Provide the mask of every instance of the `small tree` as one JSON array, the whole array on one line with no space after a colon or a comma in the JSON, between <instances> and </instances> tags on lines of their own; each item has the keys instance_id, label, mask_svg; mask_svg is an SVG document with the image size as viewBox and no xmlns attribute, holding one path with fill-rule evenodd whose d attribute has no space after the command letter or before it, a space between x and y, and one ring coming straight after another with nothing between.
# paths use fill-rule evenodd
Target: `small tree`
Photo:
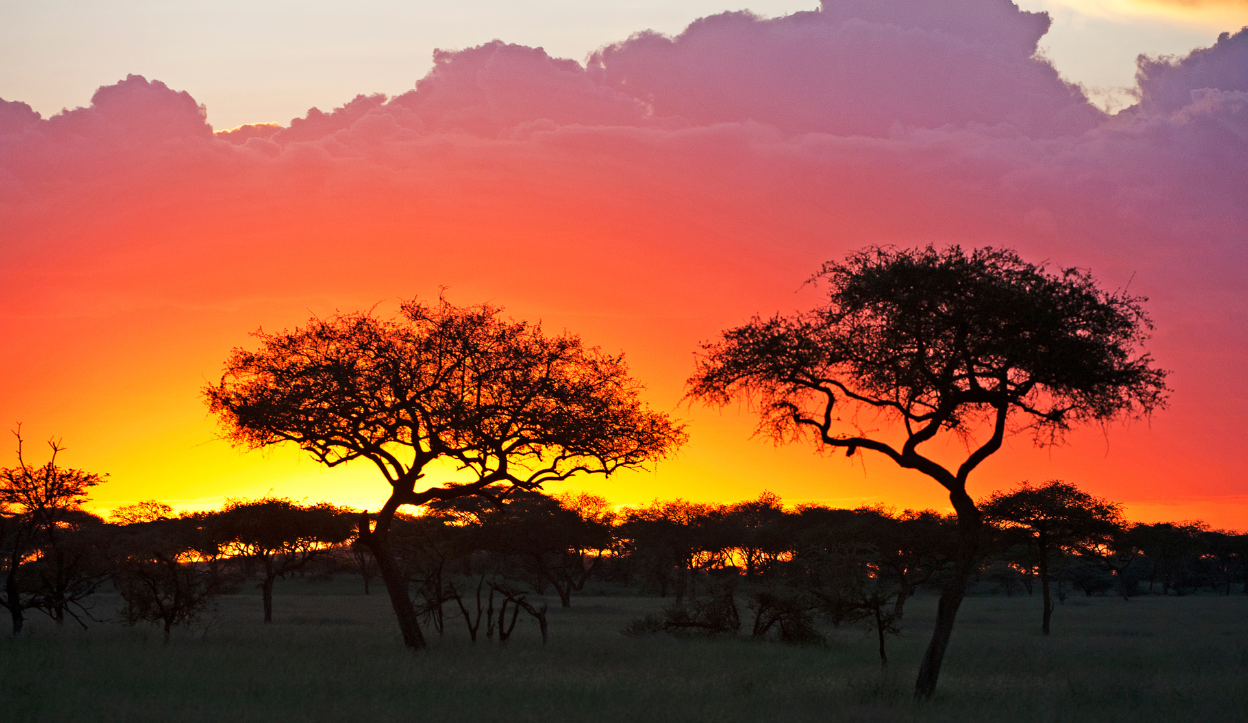
<instances>
[{"instance_id":1,"label":"small tree","mask_svg":"<svg viewBox=\"0 0 1248 723\"><path fill-rule=\"evenodd\" d=\"M350 538L353 531L353 521L339 509L327 503L300 505L289 499L267 497L259 500L229 500L222 510L212 515L209 521L218 540L224 543L230 553L248 558L260 564L262 580L261 584L265 623L272 622L273 589L276 580L305 567L314 560Z\"/></svg>"},{"instance_id":2,"label":"small tree","mask_svg":"<svg viewBox=\"0 0 1248 723\"><path fill-rule=\"evenodd\" d=\"M114 549L117 570L114 576L114 584L124 601L123 614L131 626L143 620L161 625L165 641L169 641L173 626L194 623L208 610L216 596L235 589L233 582L216 563L220 550L200 516L184 516L180 518L164 518L128 525L119 532Z\"/></svg>"},{"instance_id":3,"label":"small tree","mask_svg":"<svg viewBox=\"0 0 1248 723\"><path fill-rule=\"evenodd\" d=\"M18 636L24 624L25 610L36 609L46 612L59 622L75 607L85 613L82 603L107 577L106 563L97 552L101 549L100 540L87 541L86 537L99 532L99 519L81 510L89 489L102 481L102 476L56 465L57 457L64 448L59 440L48 441L53 454L43 466L34 466L25 461L20 427L13 433L17 439L17 466L0 469L0 544L3 554L0 565L4 575L3 605L10 613L13 634Z\"/></svg>"},{"instance_id":4,"label":"small tree","mask_svg":"<svg viewBox=\"0 0 1248 723\"><path fill-rule=\"evenodd\" d=\"M546 336L539 327L502 318L498 309L487 305L458 308L441 299L435 304L404 302L399 320L388 321L357 313L312 320L305 328L273 334L258 331L259 351L234 350L220 383L204 389L210 410L219 417L233 443L253 448L293 442L328 467L363 459L375 464L393 491L376 515L363 515L357 538L374 553L407 647L426 646L407 585L387 540L392 519L402 506L472 495L491 496L491 485L529 490L582 473L608 473L658 460L683 442L685 432L665 415L648 410L639 400L640 386L629 377L622 359L585 346L575 335ZM432 484L426 478L434 460L451 463L459 472Z\"/></svg>"},{"instance_id":5,"label":"small tree","mask_svg":"<svg viewBox=\"0 0 1248 723\"><path fill-rule=\"evenodd\" d=\"M154 499L150 499L136 503L116 508L110 513L110 518L116 525L128 525L154 521L173 517L173 507Z\"/></svg>"},{"instance_id":6,"label":"small tree","mask_svg":"<svg viewBox=\"0 0 1248 723\"><path fill-rule=\"evenodd\" d=\"M865 620L876 635L881 666L887 666L886 634L900 634L897 600L905 586L896 579L880 573L881 551L872 545L842 545L830 551L810 556L803 563L814 570L814 583L810 588L821 601L823 610L835 625Z\"/></svg>"},{"instance_id":7,"label":"small tree","mask_svg":"<svg viewBox=\"0 0 1248 723\"><path fill-rule=\"evenodd\" d=\"M785 514L781 497L765 490L756 500L742 501L727 507L725 511L725 522L732 536L734 545L741 555L746 578L752 578L780 556L790 551L792 541L785 524Z\"/></svg>"},{"instance_id":8,"label":"small tree","mask_svg":"<svg viewBox=\"0 0 1248 723\"><path fill-rule=\"evenodd\" d=\"M1196 587L1190 582L1203 551L1199 536L1207 530L1203 522L1184 522L1178 524L1168 523L1137 524L1132 529L1133 538L1149 564L1149 593L1153 592L1154 586L1159 581L1162 595L1166 595L1173 591L1179 594L1187 587Z\"/></svg>"},{"instance_id":9,"label":"small tree","mask_svg":"<svg viewBox=\"0 0 1248 723\"><path fill-rule=\"evenodd\" d=\"M1031 532L1038 554L1038 566L1043 600L1042 633L1049 635L1053 606L1050 590L1049 553L1056 551L1090 554L1096 547L1111 544L1114 534L1124 526L1120 506L1084 493L1073 485L1059 480L1053 480L1036 487L1025 482L1013 491L996 493L980 505L985 518L1002 526L1023 528Z\"/></svg>"},{"instance_id":10,"label":"small tree","mask_svg":"<svg viewBox=\"0 0 1248 723\"><path fill-rule=\"evenodd\" d=\"M1087 271L1072 268L1054 272L1026 262L1012 251L987 248L966 253L958 247L921 249L872 248L826 265L811 281L826 285L829 302L808 312L751 321L704 345L688 389L690 397L722 406L742 397L754 401L762 419L758 430L782 442L812 436L823 446L852 455L865 449L932 478L947 490L961 530L955 570L941 596L935 629L916 680L916 697L931 697L966 586L978 563L982 515L965 488L971 473L1001 447L1008 432L1029 430L1038 445L1056 444L1073 425L1147 414L1165 404L1165 373L1140 348L1152 327L1137 296L1101 291ZM943 464L920 448L943 434L966 441L969 453L955 465ZM875 431L863 425L869 420L891 423L890 429Z\"/></svg>"}]
</instances>

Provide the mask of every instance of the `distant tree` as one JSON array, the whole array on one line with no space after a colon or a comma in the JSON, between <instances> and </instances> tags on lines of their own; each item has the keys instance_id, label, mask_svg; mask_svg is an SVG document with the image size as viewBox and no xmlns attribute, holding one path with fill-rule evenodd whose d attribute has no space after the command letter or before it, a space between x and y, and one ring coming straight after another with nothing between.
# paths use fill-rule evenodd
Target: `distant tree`
<instances>
[{"instance_id":1,"label":"distant tree","mask_svg":"<svg viewBox=\"0 0 1248 723\"><path fill-rule=\"evenodd\" d=\"M896 601L906 587L896 579L880 574L880 558L889 555L873 545L860 544L843 546L811 556L807 555L804 563L812 569L814 583L810 589L819 598L823 612L836 624L865 620L876 634L878 651L882 666L887 666L886 635L900 633L899 623L900 617Z\"/></svg>"},{"instance_id":2,"label":"distant tree","mask_svg":"<svg viewBox=\"0 0 1248 723\"><path fill-rule=\"evenodd\" d=\"M838 545L856 546L869 545L874 551L870 559L881 584L895 586L894 607L890 614L890 620L901 621L905 603L917 590L947 568L957 553L956 520L930 510L922 511L906 510L899 514L888 514L876 508L859 508L851 522L830 538L831 546L825 544L822 549L829 550Z\"/></svg>"},{"instance_id":3,"label":"distant tree","mask_svg":"<svg viewBox=\"0 0 1248 723\"><path fill-rule=\"evenodd\" d=\"M1181 594L1185 588L1195 588L1199 584L1193 579L1204 548L1199 537L1206 529L1205 523L1195 522L1177 523L1157 523L1136 525L1131 531L1149 567L1149 593L1153 592L1154 586L1159 581L1162 595L1168 594L1172 591Z\"/></svg>"},{"instance_id":4,"label":"distant tree","mask_svg":"<svg viewBox=\"0 0 1248 723\"><path fill-rule=\"evenodd\" d=\"M13 635L21 634L27 609L43 610L60 623L67 612L81 623L73 609L86 613L83 603L107 578L107 563L98 553L101 548L101 520L81 509L89 490L104 479L99 475L57 465L57 456L65 449L59 440L48 441L53 454L43 466L35 466L25 461L20 427L13 433L17 439L17 466L0 469L0 563L4 576L3 605L11 615Z\"/></svg>"},{"instance_id":5,"label":"distant tree","mask_svg":"<svg viewBox=\"0 0 1248 723\"><path fill-rule=\"evenodd\" d=\"M1152 327L1137 296L1101 291L1087 271L1069 268L1056 272L1024 261L1012 251L987 248L966 253L956 245L942 250L930 246L924 249L871 248L825 266L812 280L826 285L829 302L807 313L753 320L704 345L688 390L690 397L722 406L742 397L756 404L761 417L759 431L784 442L812 435L821 445L853 454L866 449L932 478L948 491L958 519L961 541L954 572L941 596L935 629L916 680L916 697L931 697L967 584L978 565L982 515L965 489L970 473L1001 447L1008 431L1030 430L1039 445L1055 444L1072 425L1145 415L1165 405L1165 375L1140 348ZM953 468L920 451L921 446L943 434L965 440L970 453ZM891 422L889 429L870 430L875 422Z\"/></svg>"},{"instance_id":6,"label":"distant tree","mask_svg":"<svg viewBox=\"0 0 1248 723\"><path fill-rule=\"evenodd\" d=\"M45 527L36 557L28 561L28 578L39 595L37 608L48 615L59 624L63 623L68 615L85 629L86 623L83 618L93 619L88 601L110 578L113 571L111 559L107 553L111 540L111 528L98 516L80 509L63 510L56 523Z\"/></svg>"},{"instance_id":7,"label":"distant tree","mask_svg":"<svg viewBox=\"0 0 1248 723\"><path fill-rule=\"evenodd\" d=\"M1242 575L1244 571L1245 535L1219 530L1208 530L1199 534L1198 538L1204 549L1203 559L1209 569L1209 583L1211 588L1227 596L1231 595L1231 586L1237 575Z\"/></svg>"},{"instance_id":8,"label":"distant tree","mask_svg":"<svg viewBox=\"0 0 1248 723\"><path fill-rule=\"evenodd\" d=\"M1026 482L1010 492L996 492L980 505L986 519L1001 526L1022 528L1031 531L1038 554L1038 563L1043 602L1042 619L1042 633L1048 636L1053 608L1050 587L1049 559L1052 552L1089 552L1112 541L1115 533L1122 529L1124 523L1119 505L1088 495L1073 485L1059 480L1053 480L1035 487Z\"/></svg>"},{"instance_id":9,"label":"distant tree","mask_svg":"<svg viewBox=\"0 0 1248 723\"><path fill-rule=\"evenodd\" d=\"M1133 571L1140 566L1135 563L1140 559L1142 542L1137 532L1138 525L1124 525L1115 530L1108 539L1101 544L1093 547L1089 550L1111 574L1116 581L1119 595L1127 602L1137 591L1138 581Z\"/></svg>"},{"instance_id":10,"label":"distant tree","mask_svg":"<svg viewBox=\"0 0 1248 723\"><path fill-rule=\"evenodd\" d=\"M587 347L575 335L548 336L537 326L505 319L494 306L456 307L443 300L435 304L404 302L399 320L389 321L358 313L311 320L306 327L274 334L258 332L259 351L234 350L220 384L205 389L209 409L218 416L233 443L253 448L292 442L329 467L364 458L377 466L393 491L378 513L361 520L357 538L373 552L388 591L406 645L417 649L426 646L407 584L389 547L389 527L400 507L471 495L490 495L493 487L531 489L581 473L608 473L658 460L684 441L684 430L663 414L650 411L639 401L640 386L629 377L622 358ZM433 485L424 480L435 459L455 465L459 473Z\"/></svg>"},{"instance_id":11,"label":"distant tree","mask_svg":"<svg viewBox=\"0 0 1248 723\"><path fill-rule=\"evenodd\" d=\"M1062 552L1055 556L1061 558L1054 578L1060 581L1068 582L1081 591L1088 597L1104 594L1113 589L1115 581L1110 571L1089 556L1085 555Z\"/></svg>"},{"instance_id":12,"label":"distant tree","mask_svg":"<svg viewBox=\"0 0 1248 723\"><path fill-rule=\"evenodd\" d=\"M618 534L624 538L629 554L633 558L646 585L658 591L665 598L669 591L674 593L678 604L683 602L686 596L697 597L696 581L698 573L721 559L732 546L730 534L723 522L723 511L720 506L696 503L678 499L667 501L655 501L651 505L625 510Z\"/></svg>"},{"instance_id":13,"label":"distant tree","mask_svg":"<svg viewBox=\"0 0 1248 723\"><path fill-rule=\"evenodd\" d=\"M114 585L124 601L123 615L132 626L143 620L162 626L165 642L169 641L173 626L195 623L209 609L216 596L236 589L236 582L218 562L221 550L211 531L206 529L203 516L190 515L177 518L163 518L128 525L118 532L113 554L116 566Z\"/></svg>"},{"instance_id":14,"label":"distant tree","mask_svg":"<svg viewBox=\"0 0 1248 723\"><path fill-rule=\"evenodd\" d=\"M724 511L724 521L732 537L732 546L740 552L746 577L750 578L792 549L792 534L786 523L786 515L781 498L777 495L765 490L757 499L744 501L728 506Z\"/></svg>"},{"instance_id":15,"label":"distant tree","mask_svg":"<svg viewBox=\"0 0 1248 723\"><path fill-rule=\"evenodd\" d=\"M563 506L558 499L535 493L515 494L504 507L485 516L482 526L482 547L500 555L516 556L522 565L529 570L537 586L547 583L555 589L562 607L570 607L572 592L583 586L592 569L592 559L587 566L588 551L609 548L611 535L610 527L592 517L584 517L575 510Z\"/></svg>"},{"instance_id":16,"label":"distant tree","mask_svg":"<svg viewBox=\"0 0 1248 723\"><path fill-rule=\"evenodd\" d=\"M354 520L338 508L327 503L302 505L286 498L265 497L257 500L230 499L220 511L207 518L218 540L225 545L230 554L247 558L259 563L265 623L272 622L273 589L276 580L304 568L311 562L352 537Z\"/></svg>"},{"instance_id":17,"label":"distant tree","mask_svg":"<svg viewBox=\"0 0 1248 723\"><path fill-rule=\"evenodd\" d=\"M350 545L350 557L363 581L365 595L370 595L370 581L379 571L374 557L367 547L356 538Z\"/></svg>"},{"instance_id":18,"label":"distant tree","mask_svg":"<svg viewBox=\"0 0 1248 723\"><path fill-rule=\"evenodd\" d=\"M562 508L573 512L580 518L582 526L594 532L578 539L575 548L584 572L578 576L574 589L580 591L593 575L602 575L604 556L615 550L618 542L615 529L620 516L605 497L582 491L575 493L567 492L554 496ZM575 564L570 564L568 569L571 574L575 569Z\"/></svg>"},{"instance_id":19,"label":"distant tree","mask_svg":"<svg viewBox=\"0 0 1248 723\"><path fill-rule=\"evenodd\" d=\"M120 525L127 525L158 520L173 517L173 508L169 505L153 499L115 508L109 516L113 522Z\"/></svg>"}]
</instances>

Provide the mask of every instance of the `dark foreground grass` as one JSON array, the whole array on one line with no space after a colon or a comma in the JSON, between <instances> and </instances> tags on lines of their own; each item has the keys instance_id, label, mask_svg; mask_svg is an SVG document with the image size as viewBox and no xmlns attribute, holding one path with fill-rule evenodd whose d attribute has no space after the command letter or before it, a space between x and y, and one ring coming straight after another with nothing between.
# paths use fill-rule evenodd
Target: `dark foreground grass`
<instances>
[{"instance_id":1,"label":"dark foreground grass","mask_svg":"<svg viewBox=\"0 0 1248 723\"><path fill-rule=\"evenodd\" d=\"M483 640L473 647L456 619L426 653L404 651L384 595L361 596L348 579L328 583L289 582L277 592L274 624L262 625L259 599L249 594L225 598L209 626L180 632L167 646L156 629L99 623L84 633L35 619L21 639L0 641L0 720L7 721L531 721L1067 721L1248 721L1248 596L1069 600L1055 614L1053 636L1039 636L1037 599L969 598L962 609L935 701L918 705L910 699L912 682L934 613L934 598L916 598L908 608L905 634L890 640L890 668L881 671L871 637L858 630L837 631L826 646L794 647L745 639L679 640L665 636L626 638L618 632L628 620L658 608L663 601L626 594L575 598L571 610L551 609L551 642L543 648L533 622L523 619L507 648ZM112 610L117 601L104 598L96 613Z\"/></svg>"}]
</instances>

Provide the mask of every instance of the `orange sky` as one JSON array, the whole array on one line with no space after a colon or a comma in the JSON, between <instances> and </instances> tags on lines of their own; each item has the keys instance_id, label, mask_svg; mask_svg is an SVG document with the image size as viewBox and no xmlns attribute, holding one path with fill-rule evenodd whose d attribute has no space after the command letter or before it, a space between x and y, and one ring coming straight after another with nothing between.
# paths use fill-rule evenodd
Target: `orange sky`
<instances>
[{"instance_id":1,"label":"orange sky","mask_svg":"<svg viewBox=\"0 0 1248 723\"><path fill-rule=\"evenodd\" d=\"M0 107L0 420L22 423L29 456L42 460L39 442L56 435L68 446L61 462L111 476L93 495L101 509L153 497L186 509L218 505L224 497L274 494L377 508L387 492L378 474L363 466L325 471L293 449L243 453L222 442L199 394L234 346L250 344L249 331L290 327L341 309L393 313L400 299L446 292L453 304L489 301L553 330L569 329L610 351L623 351L653 405L689 422L690 443L654 471L576 480L559 489L590 489L624 505L671 497L733 502L771 489L787 501L948 508L937 483L874 457L823 457L812 447L753 439L749 409L714 410L680 403L697 344L753 315L806 308L818 299L802 282L824 262L871 243L1005 244L1031 260L1089 267L1104 286L1145 295L1157 328L1150 349L1172 376L1172 406L1148 421L1080 431L1061 448L1038 450L1019 437L971 477L975 497L1024 480L1062 479L1124 504L1133 520L1202 519L1217 527L1248 528L1248 489L1234 429L1248 386L1241 376L1245 348L1248 88L1210 85L1248 58L1248 34L1229 38L1201 62L1157 71L1139 106L1115 119L1100 114L1033 57L1035 22L1015 12L980 12L975 0L958 0L964 12L934 31L929 18L762 20L737 17L704 24L673 42L642 38L604 55L590 68L501 43L447 56L415 92L390 101L363 99L330 115L316 112L271 138L214 137L192 95L139 77L100 90L91 106L39 121L13 103Z\"/></svg>"}]
</instances>

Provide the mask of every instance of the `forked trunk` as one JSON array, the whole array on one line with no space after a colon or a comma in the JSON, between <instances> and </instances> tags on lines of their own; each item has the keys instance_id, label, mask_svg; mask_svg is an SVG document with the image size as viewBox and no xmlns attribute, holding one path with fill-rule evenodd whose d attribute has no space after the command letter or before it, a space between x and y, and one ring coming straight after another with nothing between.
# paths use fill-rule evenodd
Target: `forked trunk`
<instances>
[{"instance_id":1,"label":"forked trunk","mask_svg":"<svg viewBox=\"0 0 1248 723\"><path fill-rule=\"evenodd\" d=\"M945 586L938 603L937 619L932 637L923 657L916 682L915 698L921 700L930 699L935 691L944 655L951 637L958 609L964 598L967 585L976 568L979 555L979 541L982 524L981 514L969 497L964 492L950 495L957 513L959 537L958 551L955 560L955 573Z\"/></svg>"}]
</instances>

